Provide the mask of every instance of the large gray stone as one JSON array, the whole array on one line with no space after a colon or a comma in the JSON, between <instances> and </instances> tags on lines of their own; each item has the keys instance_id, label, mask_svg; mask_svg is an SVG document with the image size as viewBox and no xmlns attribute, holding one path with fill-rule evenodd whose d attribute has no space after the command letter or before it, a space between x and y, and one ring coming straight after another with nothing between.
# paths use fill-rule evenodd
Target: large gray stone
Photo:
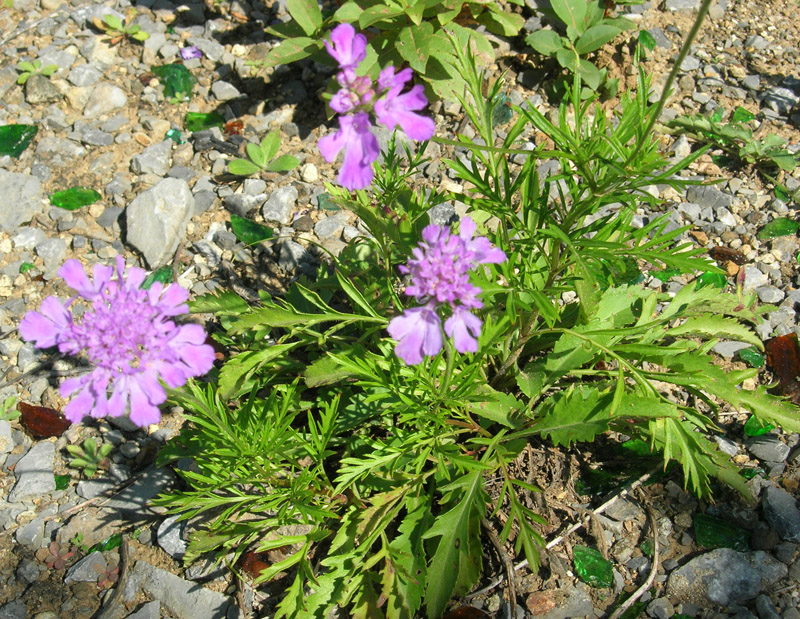
<instances>
[{"instance_id":1,"label":"large gray stone","mask_svg":"<svg viewBox=\"0 0 800 619\"><path fill-rule=\"evenodd\" d=\"M34 215L43 211L41 201L42 195L41 182L38 178L25 174L9 172L0 169L0 194L3 198L0 202L0 230L7 232L12 232L23 223L30 221Z\"/></svg>"},{"instance_id":2,"label":"large gray stone","mask_svg":"<svg viewBox=\"0 0 800 619\"><path fill-rule=\"evenodd\" d=\"M55 451L55 444L49 441L36 443L25 456L19 460L14 471L17 477L17 482L8 497L8 501L14 503L32 497L39 497L55 490L55 482L53 468L53 462Z\"/></svg>"},{"instance_id":3,"label":"large gray stone","mask_svg":"<svg viewBox=\"0 0 800 619\"><path fill-rule=\"evenodd\" d=\"M132 601L140 587L152 598L157 599L166 610L177 619L225 619L242 616L237 610L236 603L232 598L205 588L194 582L185 580L171 573L139 560L132 571L123 593L125 601Z\"/></svg>"},{"instance_id":4,"label":"large gray stone","mask_svg":"<svg viewBox=\"0 0 800 619\"><path fill-rule=\"evenodd\" d=\"M747 601L755 598L759 593L787 575L788 567L762 551L742 553L726 548L711 551L693 559L670 574L667 586L667 592L673 602L688 602L704 607L710 602L724 606Z\"/></svg>"},{"instance_id":5,"label":"large gray stone","mask_svg":"<svg viewBox=\"0 0 800 619\"><path fill-rule=\"evenodd\" d=\"M63 95L55 85L45 76L38 74L32 74L25 83L25 96L26 102L32 105L39 105L59 101Z\"/></svg>"},{"instance_id":6,"label":"large gray stone","mask_svg":"<svg viewBox=\"0 0 800 619\"><path fill-rule=\"evenodd\" d=\"M69 167L74 166L76 161L82 158L86 155L86 149L78 143L66 139L54 137L44 137L39 140L35 151L37 163L45 163L51 167Z\"/></svg>"},{"instance_id":7,"label":"large gray stone","mask_svg":"<svg viewBox=\"0 0 800 619\"><path fill-rule=\"evenodd\" d=\"M110 509L114 509L124 512L135 512L140 514L147 510L154 512L163 513L165 508L150 506L149 502L159 494L169 489L175 481L174 475L169 469L150 467L135 482L118 493L105 505Z\"/></svg>"},{"instance_id":8,"label":"large gray stone","mask_svg":"<svg viewBox=\"0 0 800 619\"><path fill-rule=\"evenodd\" d=\"M139 610L127 616L127 619L161 619L160 605L160 601L153 601L144 604Z\"/></svg>"},{"instance_id":9,"label":"large gray stone","mask_svg":"<svg viewBox=\"0 0 800 619\"><path fill-rule=\"evenodd\" d=\"M763 500L763 508L767 520L778 535L783 539L790 542L800 543L800 511L793 496L781 488L769 486L766 490Z\"/></svg>"},{"instance_id":10,"label":"large gray stone","mask_svg":"<svg viewBox=\"0 0 800 619\"><path fill-rule=\"evenodd\" d=\"M0 454L9 453L14 447L14 442L12 436L12 432L10 424L7 420L0 420Z\"/></svg>"},{"instance_id":11,"label":"large gray stone","mask_svg":"<svg viewBox=\"0 0 800 619\"><path fill-rule=\"evenodd\" d=\"M109 114L114 111L127 105L127 97L122 89L117 86L106 82L101 82L94 87L84 108L83 115L86 118L97 118Z\"/></svg>"},{"instance_id":12,"label":"large gray stone","mask_svg":"<svg viewBox=\"0 0 800 619\"><path fill-rule=\"evenodd\" d=\"M160 547L172 557L179 560L186 554L187 548L187 544L183 537L187 524L185 520L179 520L180 515L174 515L164 520L159 526L157 530L157 540Z\"/></svg>"},{"instance_id":13,"label":"large gray stone","mask_svg":"<svg viewBox=\"0 0 800 619\"><path fill-rule=\"evenodd\" d=\"M155 269L167 263L172 257L183 238L188 224L194 212L194 198L186 181L180 179L166 178L150 189L137 196L126 209L127 241L142 253L150 268Z\"/></svg>"},{"instance_id":14,"label":"large gray stone","mask_svg":"<svg viewBox=\"0 0 800 619\"><path fill-rule=\"evenodd\" d=\"M702 207L709 207L713 209L724 208L729 208L733 203L733 198L730 194L724 193L715 187L708 185L695 185L687 187L687 201L698 204Z\"/></svg>"},{"instance_id":15,"label":"large gray stone","mask_svg":"<svg viewBox=\"0 0 800 619\"><path fill-rule=\"evenodd\" d=\"M93 552L80 560L68 569L64 582L67 586L68 585L80 582L96 582L100 573L104 572L107 568L107 562L101 552Z\"/></svg>"},{"instance_id":16,"label":"large gray stone","mask_svg":"<svg viewBox=\"0 0 800 619\"><path fill-rule=\"evenodd\" d=\"M265 220L287 224L290 222L291 215L298 197L298 190L292 185L277 188L270 196L262 208L262 214Z\"/></svg>"}]
</instances>

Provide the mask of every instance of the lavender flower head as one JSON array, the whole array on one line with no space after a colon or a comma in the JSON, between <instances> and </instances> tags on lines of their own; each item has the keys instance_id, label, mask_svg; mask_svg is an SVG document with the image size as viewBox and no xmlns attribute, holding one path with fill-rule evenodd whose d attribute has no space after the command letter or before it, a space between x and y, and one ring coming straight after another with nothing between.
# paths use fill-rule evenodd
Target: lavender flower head
<instances>
[{"instance_id":1,"label":"lavender flower head","mask_svg":"<svg viewBox=\"0 0 800 619\"><path fill-rule=\"evenodd\" d=\"M72 259L62 265L58 274L79 294L64 303L52 295L44 300L39 311L29 311L20 323L20 335L40 348L58 347L60 353L77 355L84 351L94 368L86 375L65 380L60 389L62 397L74 396L64 409L66 417L76 423L89 414L93 417L122 416L128 409L131 421L140 427L160 421L159 407L167 398L159 379L171 388L179 387L192 377L203 375L212 368L214 357L213 348L205 343L206 335L202 326L194 324L176 325L170 318L187 312L188 291L175 284L165 286L156 281L148 291L140 287L146 275L142 269L133 267L125 271L123 258L117 257L116 278L113 267L97 264L93 270L93 280L89 279L79 261ZM79 296L92 305L80 318L74 315L70 307Z\"/></svg>"},{"instance_id":2,"label":"lavender flower head","mask_svg":"<svg viewBox=\"0 0 800 619\"><path fill-rule=\"evenodd\" d=\"M203 54L201 50L196 46L187 46L189 47L184 47L179 50L179 54L183 60L188 60L198 58L202 58Z\"/></svg>"},{"instance_id":3,"label":"lavender flower head","mask_svg":"<svg viewBox=\"0 0 800 619\"><path fill-rule=\"evenodd\" d=\"M389 322L388 334L399 342L394 351L408 365L418 365L425 357L438 354L443 344L440 310L449 310L449 315L444 324L444 333L453 340L453 345L458 352L476 352L482 323L471 311L483 307L477 296L482 290L469 282L469 272L481 264L503 263L507 256L485 237L473 238L477 225L467 216L461 222L459 235L454 235L446 228L436 225L429 225L422 232L423 239L406 265L398 267L402 273L410 275L411 283L403 292L419 301L421 307L411 308Z\"/></svg>"},{"instance_id":4,"label":"lavender flower head","mask_svg":"<svg viewBox=\"0 0 800 619\"><path fill-rule=\"evenodd\" d=\"M367 38L357 33L352 25L344 23L333 29L330 42L325 40L326 51L339 63L340 70L336 77L340 87L330 102L331 109L339 115L340 130L319 140L320 151L326 161L333 162L341 151L345 153L342 167L337 180L344 187L352 190L365 188L371 183L374 175L372 165L380 153L377 139L373 133L369 114L373 112L379 122L393 130L397 125L413 140L428 140L434 135L435 125L431 119L416 113L428 104L421 85L414 86L404 93L406 85L413 77L413 72L408 68L397 72L390 66L381 71L376 87L369 77L356 75L357 66L366 58Z\"/></svg>"}]
</instances>

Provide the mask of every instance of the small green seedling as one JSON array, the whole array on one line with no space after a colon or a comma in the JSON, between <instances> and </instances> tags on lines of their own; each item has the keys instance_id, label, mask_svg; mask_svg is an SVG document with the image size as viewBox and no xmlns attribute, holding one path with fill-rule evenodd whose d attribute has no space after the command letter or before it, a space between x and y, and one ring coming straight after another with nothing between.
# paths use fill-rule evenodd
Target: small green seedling
<instances>
[{"instance_id":1,"label":"small green seedling","mask_svg":"<svg viewBox=\"0 0 800 619\"><path fill-rule=\"evenodd\" d=\"M112 14L107 14L103 16L102 20L96 17L93 18L93 24L100 30L109 36L111 45L115 44L126 38L131 38L141 42L149 38L149 34L141 29L139 25L132 23L136 15L136 9L132 7L127 12L124 22Z\"/></svg>"},{"instance_id":2,"label":"small green seedling","mask_svg":"<svg viewBox=\"0 0 800 619\"><path fill-rule=\"evenodd\" d=\"M564 25L563 36L554 30L543 29L538 30L527 36L525 41L538 52L544 55L554 57L561 67L573 74L577 74L590 91L583 92L581 96L586 96L604 86L607 91L615 91L619 81L607 79L607 69L601 70L585 57L591 53L596 51L617 37L620 33L633 27L633 22L623 18L609 18L599 0L553 0L551 4L552 10L543 10L544 13Z\"/></svg>"},{"instance_id":3,"label":"small green seedling","mask_svg":"<svg viewBox=\"0 0 800 619\"><path fill-rule=\"evenodd\" d=\"M239 176L248 176L263 170L271 172L282 172L290 170L299 165L299 160L291 155L283 155L279 157L275 157L280 147L280 134L276 131L272 131L261 141L260 145L253 143L249 143L245 146L248 159L234 159L228 165L229 172Z\"/></svg>"},{"instance_id":4,"label":"small green seedling","mask_svg":"<svg viewBox=\"0 0 800 619\"><path fill-rule=\"evenodd\" d=\"M68 465L73 468L83 469L84 475L88 478L92 478L96 473L98 468L113 449L113 444L103 444L98 447L97 442L92 438L87 438L84 442L82 446L72 445L67 445L66 449L73 457Z\"/></svg>"},{"instance_id":5,"label":"small green seedling","mask_svg":"<svg viewBox=\"0 0 800 619\"><path fill-rule=\"evenodd\" d=\"M23 61L18 64L16 69L21 72L17 79L17 84L24 85L31 76L37 74L48 77L55 73L59 68L59 66L55 64L50 64L42 67L40 60L36 59L31 62L27 61Z\"/></svg>"},{"instance_id":6,"label":"small green seedling","mask_svg":"<svg viewBox=\"0 0 800 619\"><path fill-rule=\"evenodd\" d=\"M678 117L667 123L668 127L682 130L699 140L710 142L745 163L753 165L760 170L776 167L788 172L794 171L799 159L786 149L787 140L774 134L769 134L761 140L754 138L753 131L745 125L755 119L755 114L739 106L732 114L728 123L723 123L724 113L723 107L717 107L710 116L694 115Z\"/></svg>"},{"instance_id":7,"label":"small green seedling","mask_svg":"<svg viewBox=\"0 0 800 619\"><path fill-rule=\"evenodd\" d=\"M0 405L0 420L13 421L19 418L21 414L19 410L16 409L17 398L14 396L8 396Z\"/></svg>"}]
</instances>

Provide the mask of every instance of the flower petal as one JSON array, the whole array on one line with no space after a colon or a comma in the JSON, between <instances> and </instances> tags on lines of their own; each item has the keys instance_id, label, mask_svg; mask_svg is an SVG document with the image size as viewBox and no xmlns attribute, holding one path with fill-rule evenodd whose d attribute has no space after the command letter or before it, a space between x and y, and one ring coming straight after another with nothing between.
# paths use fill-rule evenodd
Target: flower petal
<instances>
[{"instance_id":1,"label":"flower petal","mask_svg":"<svg viewBox=\"0 0 800 619\"><path fill-rule=\"evenodd\" d=\"M454 346L458 352L463 353L471 352L472 353L477 352L478 348L478 342L476 338L480 335L482 325L482 321L467 310L461 308L457 308L451 317L446 320L444 329L446 334L453 339Z\"/></svg>"},{"instance_id":2,"label":"flower petal","mask_svg":"<svg viewBox=\"0 0 800 619\"><path fill-rule=\"evenodd\" d=\"M34 345L39 348L49 348L55 345L68 336L72 322L72 313L64 307L56 297L50 296L43 301L41 307L41 313L36 311L29 311L23 318L19 326L19 331L22 338L28 341L34 341Z\"/></svg>"},{"instance_id":3,"label":"flower petal","mask_svg":"<svg viewBox=\"0 0 800 619\"><path fill-rule=\"evenodd\" d=\"M401 315L391 320L387 329L390 336L399 341L394 353L408 365L418 365L425 356L433 356L439 353L442 347L441 323L438 315L431 305L408 309Z\"/></svg>"}]
</instances>

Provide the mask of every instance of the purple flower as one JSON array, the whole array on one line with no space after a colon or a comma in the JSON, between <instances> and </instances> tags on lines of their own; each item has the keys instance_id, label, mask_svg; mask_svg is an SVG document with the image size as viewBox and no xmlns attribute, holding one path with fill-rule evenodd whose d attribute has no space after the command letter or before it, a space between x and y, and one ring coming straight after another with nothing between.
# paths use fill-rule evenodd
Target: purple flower
<instances>
[{"instance_id":1,"label":"purple flower","mask_svg":"<svg viewBox=\"0 0 800 619\"><path fill-rule=\"evenodd\" d=\"M71 422L79 422L86 414L94 417L121 416L128 410L131 421L142 427L160 421L159 405L167 399L161 381L172 389L181 386L190 378L202 375L211 369L214 359L214 349L205 343L206 335L202 327L196 324L176 325L170 318L187 312L188 291L174 284L165 287L157 281L148 291L140 288L146 273L135 266L125 271L123 258L118 257L116 270L109 266L95 265L91 281L77 260L68 260L59 271L66 283L91 305L78 320L69 308L77 296L64 303L54 297L45 298L39 311L29 311L20 323L19 330L23 338L42 348L57 346L61 353L75 355L84 352L94 367L88 374L65 380L61 387L62 397L74 396L65 408L65 415Z\"/></svg>"},{"instance_id":2,"label":"purple flower","mask_svg":"<svg viewBox=\"0 0 800 619\"><path fill-rule=\"evenodd\" d=\"M440 319L435 310L435 303L432 302L422 307L412 308L407 310L401 315L391 320L387 329L391 337L399 341L395 349L396 354L409 365L419 364L425 356L433 356L439 353L442 347L442 336Z\"/></svg>"},{"instance_id":3,"label":"purple flower","mask_svg":"<svg viewBox=\"0 0 800 619\"><path fill-rule=\"evenodd\" d=\"M377 139L370 130L371 126L368 115L364 112L339 118L340 129L334 134L329 134L319 140L319 149L326 161L331 162L335 159L340 151L344 148L345 153L342 167L338 176L338 182L343 186L349 189L363 189L371 183L373 176L372 163L378 158L380 151Z\"/></svg>"},{"instance_id":4,"label":"purple flower","mask_svg":"<svg viewBox=\"0 0 800 619\"><path fill-rule=\"evenodd\" d=\"M180 49L179 54L183 60L188 60L198 58L202 58L203 54L200 49L196 46L189 46Z\"/></svg>"},{"instance_id":5,"label":"purple flower","mask_svg":"<svg viewBox=\"0 0 800 619\"><path fill-rule=\"evenodd\" d=\"M407 92L400 95L403 86L399 85L391 89L384 97L375 103L375 112L379 121L391 129L398 125L411 139L419 141L431 139L435 130L435 125L432 119L415 113L414 110L422 110L427 104L427 100L424 94L424 88L420 85L416 85Z\"/></svg>"},{"instance_id":6,"label":"purple flower","mask_svg":"<svg viewBox=\"0 0 800 619\"><path fill-rule=\"evenodd\" d=\"M362 34L356 34L354 27L350 24L346 23L342 23L331 31L331 43L324 41L325 46L328 52L338 63L342 69L354 69L366 56L367 38Z\"/></svg>"},{"instance_id":7,"label":"purple flower","mask_svg":"<svg viewBox=\"0 0 800 619\"><path fill-rule=\"evenodd\" d=\"M390 321L388 331L399 343L395 350L396 354L409 365L419 364L424 358L438 353L442 346L441 321L437 309L449 309L450 315L444 323L444 333L452 339L455 349L460 353L477 352L482 321L469 311L484 306L477 297L481 290L469 282L469 272L481 264L501 263L506 260L506 255L485 237L473 238L477 225L468 216L462 220L459 235L454 235L446 228L436 225L429 225L422 231L422 240L405 266L398 267L401 272L410 275L411 282L403 293L414 298L424 306L407 310L400 316Z\"/></svg>"}]
</instances>

